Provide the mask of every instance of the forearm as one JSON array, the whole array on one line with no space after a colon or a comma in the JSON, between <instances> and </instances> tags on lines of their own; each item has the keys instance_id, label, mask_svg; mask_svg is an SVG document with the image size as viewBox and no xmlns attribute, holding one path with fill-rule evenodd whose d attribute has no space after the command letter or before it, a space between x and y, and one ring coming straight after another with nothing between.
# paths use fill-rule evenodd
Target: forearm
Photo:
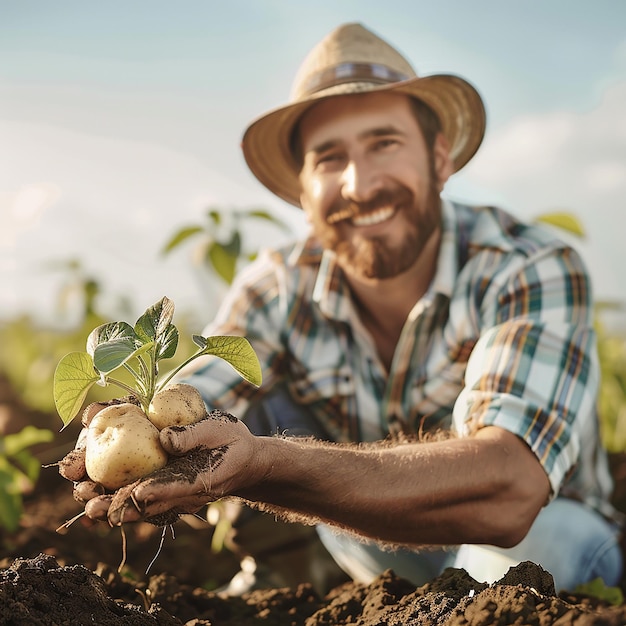
<instances>
[{"instance_id":1,"label":"forearm","mask_svg":"<svg viewBox=\"0 0 626 626\"><path fill-rule=\"evenodd\" d=\"M547 480L539 464L522 442L498 429L487 429L489 436L377 448L346 447L307 442L295 439L263 438L259 441L258 452L260 473L251 486L235 493L245 499L295 511L309 518L348 528L365 536L395 543L420 544L491 543L501 545L515 543L521 539L547 496Z\"/></svg>"}]
</instances>

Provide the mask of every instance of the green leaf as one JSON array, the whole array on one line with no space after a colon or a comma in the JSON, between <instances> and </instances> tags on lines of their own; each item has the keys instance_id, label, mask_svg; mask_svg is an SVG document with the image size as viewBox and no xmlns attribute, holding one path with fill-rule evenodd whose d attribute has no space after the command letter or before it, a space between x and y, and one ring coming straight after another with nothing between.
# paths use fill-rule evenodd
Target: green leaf
<instances>
[{"instance_id":1,"label":"green leaf","mask_svg":"<svg viewBox=\"0 0 626 626\"><path fill-rule=\"evenodd\" d=\"M231 284L234 279L237 260L237 256L232 254L227 248L218 242L212 242L208 248L208 253L207 255L211 264L216 272L226 283Z\"/></svg>"},{"instance_id":2,"label":"green leaf","mask_svg":"<svg viewBox=\"0 0 626 626\"><path fill-rule=\"evenodd\" d=\"M34 485L40 473L41 463L39 459L26 450L22 450L15 455L12 460L16 468L16 473L19 466L19 471L29 484Z\"/></svg>"},{"instance_id":3,"label":"green leaf","mask_svg":"<svg viewBox=\"0 0 626 626\"><path fill-rule=\"evenodd\" d=\"M94 364L98 371L105 374L112 372L133 357L139 351L144 351L146 343L138 349L134 341L128 338L120 337L100 344L96 348L93 356Z\"/></svg>"},{"instance_id":4,"label":"green leaf","mask_svg":"<svg viewBox=\"0 0 626 626\"><path fill-rule=\"evenodd\" d=\"M248 340L242 337L236 336L215 336L211 337L205 337L206 345L203 347L202 354L211 355L221 358L227 362L246 380L257 387L261 385L262 381L262 372L259 360L254 350Z\"/></svg>"},{"instance_id":5,"label":"green leaf","mask_svg":"<svg viewBox=\"0 0 626 626\"><path fill-rule=\"evenodd\" d=\"M158 343L165 335L172 321L174 313L174 302L165 296L161 300L146 310L144 314L138 319L135 325L135 331L137 335L143 342L154 341Z\"/></svg>"},{"instance_id":6,"label":"green leaf","mask_svg":"<svg viewBox=\"0 0 626 626\"><path fill-rule=\"evenodd\" d=\"M619 587L611 587L607 586L601 577L597 577L590 582L578 585L573 592L586 595L607 601L611 604L618 606L624 603L623 593Z\"/></svg>"},{"instance_id":7,"label":"green leaf","mask_svg":"<svg viewBox=\"0 0 626 626\"><path fill-rule=\"evenodd\" d=\"M203 336L195 334L193 334L192 337L192 341L199 347L203 349L207 346L207 339Z\"/></svg>"},{"instance_id":8,"label":"green leaf","mask_svg":"<svg viewBox=\"0 0 626 626\"><path fill-rule=\"evenodd\" d=\"M624 310L625 306L624 302L617 301L613 300L609 300L595 299L595 306L596 310L600 312L609 311L620 311Z\"/></svg>"},{"instance_id":9,"label":"green leaf","mask_svg":"<svg viewBox=\"0 0 626 626\"><path fill-rule=\"evenodd\" d=\"M214 209L210 209L207 214L208 218L212 221L215 226L219 226L221 224L222 220L221 214L218 210Z\"/></svg>"},{"instance_id":10,"label":"green leaf","mask_svg":"<svg viewBox=\"0 0 626 626\"><path fill-rule=\"evenodd\" d=\"M289 227L281 220L275 216L264 210L260 209L258 210L252 210L248 211L247 216L256 218L268 221L280 228L288 232Z\"/></svg>"},{"instance_id":11,"label":"green leaf","mask_svg":"<svg viewBox=\"0 0 626 626\"><path fill-rule=\"evenodd\" d=\"M241 251L241 237L240 232L237 230L233 232L231 239L227 244L223 244L224 250L229 254L236 258L240 255Z\"/></svg>"},{"instance_id":12,"label":"green leaf","mask_svg":"<svg viewBox=\"0 0 626 626\"><path fill-rule=\"evenodd\" d=\"M12 471L0 466L0 525L11 532L15 531L18 526L22 511L22 500L18 491L16 493Z\"/></svg>"},{"instance_id":13,"label":"green leaf","mask_svg":"<svg viewBox=\"0 0 626 626\"><path fill-rule=\"evenodd\" d=\"M13 434L9 434L4 437L2 443L2 447L0 453L4 452L7 456L14 456L23 450L37 444L41 443L50 442L53 438L53 434L50 430L37 428L31 425L28 425L18 432Z\"/></svg>"},{"instance_id":14,"label":"green leaf","mask_svg":"<svg viewBox=\"0 0 626 626\"><path fill-rule=\"evenodd\" d=\"M573 214L566 212L554 212L541 215L534 219L536 222L549 224L566 231L583 239L586 235L582 222Z\"/></svg>"},{"instance_id":15,"label":"green leaf","mask_svg":"<svg viewBox=\"0 0 626 626\"><path fill-rule=\"evenodd\" d=\"M58 364L55 370L53 384L53 395L56 408L63 422L64 426L68 425L80 410L90 388L100 377L94 366L93 359L89 354L81 352L72 352L63 357Z\"/></svg>"},{"instance_id":16,"label":"green leaf","mask_svg":"<svg viewBox=\"0 0 626 626\"><path fill-rule=\"evenodd\" d=\"M187 227L184 227L177 231L165 245L161 252L162 255L166 255L192 237L199 233L201 233L205 230L200 226L191 226Z\"/></svg>"},{"instance_id":17,"label":"green leaf","mask_svg":"<svg viewBox=\"0 0 626 626\"><path fill-rule=\"evenodd\" d=\"M175 355L177 349L179 338L179 333L177 329L174 325L170 325L162 338L158 343L157 352L157 360L171 358Z\"/></svg>"},{"instance_id":18,"label":"green leaf","mask_svg":"<svg viewBox=\"0 0 626 626\"><path fill-rule=\"evenodd\" d=\"M114 322L100 325L89 334L86 347L87 353L94 357L95 351L98 346L109 341L117 339L122 339L131 340L134 345L133 349L139 345L140 341L135 332L132 326L125 322Z\"/></svg>"}]
</instances>

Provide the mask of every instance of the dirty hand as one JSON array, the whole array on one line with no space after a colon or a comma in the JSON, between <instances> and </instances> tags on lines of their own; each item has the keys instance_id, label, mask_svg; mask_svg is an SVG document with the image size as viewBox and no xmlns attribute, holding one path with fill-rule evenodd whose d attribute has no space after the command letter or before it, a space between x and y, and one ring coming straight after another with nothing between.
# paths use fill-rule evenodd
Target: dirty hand
<instances>
[{"instance_id":1,"label":"dirty hand","mask_svg":"<svg viewBox=\"0 0 626 626\"><path fill-rule=\"evenodd\" d=\"M172 457L166 466L131 484L121 488L114 493L95 497L88 502L84 510L91 519L107 519L111 525L119 525L125 522L144 520L160 525L172 524L180 514L196 512L205 504L231 494L255 479L253 456L256 439L242 422L232 415L219 411L212 411L207 418L188 426L165 427L160 434L161 445Z\"/></svg>"}]
</instances>

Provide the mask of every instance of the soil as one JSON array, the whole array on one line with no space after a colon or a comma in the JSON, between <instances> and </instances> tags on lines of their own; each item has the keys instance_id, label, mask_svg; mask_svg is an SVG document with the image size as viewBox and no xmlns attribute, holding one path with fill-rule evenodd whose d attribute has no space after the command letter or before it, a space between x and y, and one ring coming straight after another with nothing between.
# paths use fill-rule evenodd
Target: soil
<instances>
[{"instance_id":1,"label":"soil","mask_svg":"<svg viewBox=\"0 0 626 626\"><path fill-rule=\"evenodd\" d=\"M24 513L16 532L0 531L0 624L15 625L115 624L140 625L220 625L309 626L351 624L363 626L394 625L464 626L519 625L626 625L626 604L615 606L591 596L556 593L551 575L532 562L521 563L492 586L475 581L463 570L449 569L430 583L418 588L388 570L367 586L347 580L324 551L312 529L280 523L262 514L243 513L225 540L226 547L218 551L212 550L221 528L190 516L174 525L172 533L145 523L129 525L124 540L119 530L77 519L69 528L56 530L82 510L72 498L71 488L54 466L44 468L34 489L24 499ZM58 418L29 411L2 387L0 379L0 415L11 416L0 425L0 434L15 431L28 423L58 431ZM240 560L247 554L242 545L253 545L257 564L255 589L236 596L226 595L223 588L240 568ZM54 463L69 449L77 434L70 429L62 431L51 446L40 446L36 451L43 464ZM611 468L616 479L615 505L626 511L626 455L613 455ZM126 562L120 569L124 543L126 547Z\"/></svg>"}]
</instances>

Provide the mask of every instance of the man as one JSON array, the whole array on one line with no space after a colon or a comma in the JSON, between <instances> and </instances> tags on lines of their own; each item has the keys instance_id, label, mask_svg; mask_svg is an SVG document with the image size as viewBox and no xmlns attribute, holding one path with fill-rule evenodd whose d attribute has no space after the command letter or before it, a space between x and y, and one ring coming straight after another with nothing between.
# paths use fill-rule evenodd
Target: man
<instances>
[{"instance_id":1,"label":"man","mask_svg":"<svg viewBox=\"0 0 626 626\"><path fill-rule=\"evenodd\" d=\"M447 566L463 567L477 579L492 582L521 560L535 561L553 574L558 588L570 588L600 575L609 586L619 582L622 565L610 495L611 483L594 416L599 377L588 276L577 254L544 230L519 223L499 209L467 207L440 199L446 180L472 157L483 139L486 114L475 88L456 76L419 77L397 51L359 24L347 24L333 31L307 57L297 76L291 102L254 122L243 137L243 152L252 171L273 193L305 210L312 236L291 248L267 253L240 275L207 334L244 334L252 343L264 367L264 387L255 391L220 360L206 360L185 374L210 406L244 418L215 417L188 428L162 431L162 445L181 460L194 449L195 466L172 482L157 473L90 511L112 523L192 511L222 496L236 496L265 509L316 525L329 552L352 577L367 581L388 567L420 585Z\"/></svg>"}]
</instances>

